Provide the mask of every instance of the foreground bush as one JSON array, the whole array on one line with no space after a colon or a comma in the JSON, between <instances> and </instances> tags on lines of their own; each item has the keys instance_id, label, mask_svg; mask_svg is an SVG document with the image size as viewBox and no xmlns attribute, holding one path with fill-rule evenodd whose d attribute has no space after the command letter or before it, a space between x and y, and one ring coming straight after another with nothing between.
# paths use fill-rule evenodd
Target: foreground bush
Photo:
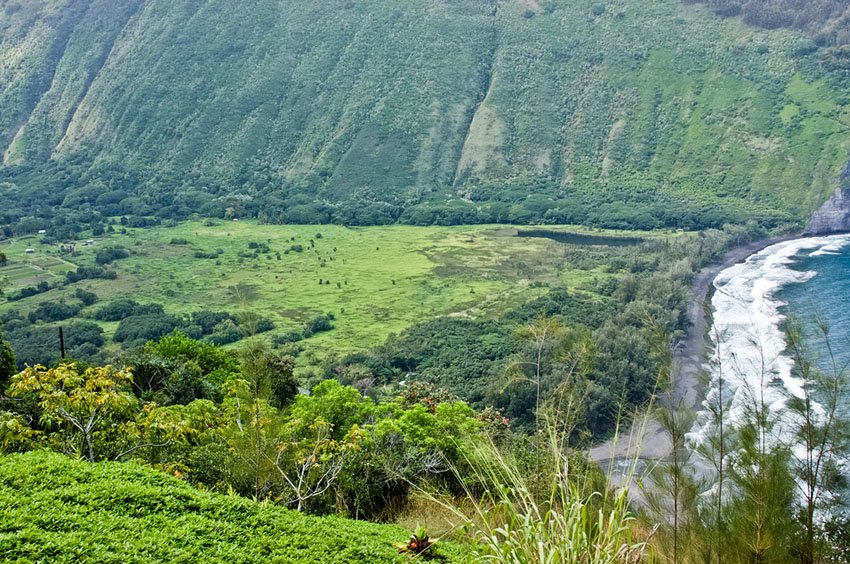
<instances>
[{"instance_id":1,"label":"foreground bush","mask_svg":"<svg viewBox=\"0 0 850 564\"><path fill-rule=\"evenodd\" d=\"M244 498L201 492L175 478L133 463L84 463L45 451L0 457L0 560L60 562L399 562L410 561L392 545L406 541L410 533L398 528L329 517L313 518L270 504L256 503ZM460 560L458 549L444 544L438 551L449 561Z\"/></svg>"}]
</instances>

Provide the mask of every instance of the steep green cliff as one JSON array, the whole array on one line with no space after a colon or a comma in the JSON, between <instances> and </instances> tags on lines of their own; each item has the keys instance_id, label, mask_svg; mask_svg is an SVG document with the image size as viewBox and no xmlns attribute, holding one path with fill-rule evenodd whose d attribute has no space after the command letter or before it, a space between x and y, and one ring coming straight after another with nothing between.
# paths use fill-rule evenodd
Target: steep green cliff
<instances>
[{"instance_id":1,"label":"steep green cliff","mask_svg":"<svg viewBox=\"0 0 850 564\"><path fill-rule=\"evenodd\" d=\"M722 18L706 7L669 0L356 0L327 0L323 2L207 0L5 0L0 5L0 195L9 203L0 220L11 224L22 216L51 214L56 207L93 208L97 214L183 217L193 212L289 222L407 223L532 222L578 222L616 227L701 226L756 219L768 224L803 221L833 190L850 150L850 99L840 84L850 56L839 47L819 46L804 32L750 28L738 18Z\"/></svg>"}]
</instances>

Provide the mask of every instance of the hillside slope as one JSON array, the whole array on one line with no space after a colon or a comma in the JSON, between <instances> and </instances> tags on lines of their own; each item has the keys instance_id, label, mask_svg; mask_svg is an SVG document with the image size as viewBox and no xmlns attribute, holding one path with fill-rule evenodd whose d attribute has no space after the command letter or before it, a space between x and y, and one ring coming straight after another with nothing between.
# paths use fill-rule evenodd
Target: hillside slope
<instances>
[{"instance_id":1,"label":"hillside slope","mask_svg":"<svg viewBox=\"0 0 850 564\"><path fill-rule=\"evenodd\" d=\"M838 85L839 71L822 76L818 64L824 55L807 36L786 30L763 31L677 0L420 0L329 0L322 2L208 0L4 0L0 5L0 195L11 204L0 218L6 224L26 215L47 216L56 208L95 208L99 213L183 217L195 213L289 222L408 223L463 223L488 221L588 223L613 227L702 226L755 218L768 224L800 222L828 196L850 151L850 101ZM829 52L841 66L841 52Z\"/></svg>"},{"instance_id":2,"label":"hillside slope","mask_svg":"<svg viewBox=\"0 0 850 564\"><path fill-rule=\"evenodd\" d=\"M0 556L4 561L101 562L407 562L411 559L399 553L392 543L404 543L408 535L400 528L331 517L311 517L270 504L259 504L240 497L201 492L170 476L133 463L86 463L48 452L32 452L20 455L0 456ZM447 553L445 544L441 554L451 561L458 556L453 552Z\"/></svg>"},{"instance_id":3,"label":"hillside slope","mask_svg":"<svg viewBox=\"0 0 850 564\"><path fill-rule=\"evenodd\" d=\"M738 0L688 0L692 2L701 2L709 6L719 14L727 17L742 16L746 23L770 29L784 27L799 29L810 33L819 45L834 46L850 44L850 6L843 0L752 0L748 1Z\"/></svg>"}]
</instances>

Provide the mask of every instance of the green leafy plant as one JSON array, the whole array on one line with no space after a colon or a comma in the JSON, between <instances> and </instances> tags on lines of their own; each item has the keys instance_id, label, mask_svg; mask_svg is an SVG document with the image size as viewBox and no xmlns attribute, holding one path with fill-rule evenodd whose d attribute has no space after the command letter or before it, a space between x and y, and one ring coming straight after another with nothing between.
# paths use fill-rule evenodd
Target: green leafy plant
<instances>
[{"instance_id":1,"label":"green leafy plant","mask_svg":"<svg viewBox=\"0 0 850 564\"><path fill-rule=\"evenodd\" d=\"M81 368L71 363L62 363L58 367L49 369L39 365L27 368L13 377L9 392L11 397L22 397L29 394L34 394L42 411L41 422L45 425L56 425L79 437L80 443L79 452L92 462L96 459L94 436L117 419L129 417L136 406L136 400L128 390L133 377L129 370L117 370L110 366Z\"/></svg>"},{"instance_id":2,"label":"green leafy plant","mask_svg":"<svg viewBox=\"0 0 850 564\"><path fill-rule=\"evenodd\" d=\"M435 553L432 549L434 545L439 539L435 538L430 538L425 528L421 525L417 525L406 544L405 543L396 545L400 552L407 553L412 555L426 558L430 558Z\"/></svg>"}]
</instances>

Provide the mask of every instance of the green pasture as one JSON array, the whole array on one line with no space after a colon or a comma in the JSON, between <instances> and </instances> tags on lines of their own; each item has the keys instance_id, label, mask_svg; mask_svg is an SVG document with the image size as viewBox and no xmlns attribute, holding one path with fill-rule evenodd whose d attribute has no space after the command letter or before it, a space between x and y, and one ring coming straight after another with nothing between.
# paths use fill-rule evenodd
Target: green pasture
<instances>
[{"instance_id":1,"label":"green pasture","mask_svg":"<svg viewBox=\"0 0 850 564\"><path fill-rule=\"evenodd\" d=\"M60 256L58 244L43 244L32 238L4 244L10 262L0 272L6 278L5 291L11 293L42 275L53 285L72 263L85 266L95 265L95 251L107 246L122 245L131 251L131 257L112 263L119 276L116 280L86 280L15 302L0 302L0 312L19 307L23 314L43 300L73 300L76 287L97 293L100 302L81 311L84 317L111 300L130 297L142 303L162 303L168 313L183 314L201 310L254 311L275 321L275 335L297 329L315 315L332 313L335 329L310 338L311 349L319 354L329 350L344 352L372 346L418 322L441 315L492 316L543 293L547 284L565 285L579 292L594 287L600 278L613 275L598 264L571 264L575 247L543 238L518 238L513 227L497 226L425 227L399 226L348 228L339 226L265 225L244 221L186 222L173 227L129 229L99 237L91 247L77 243L76 254ZM196 253L217 254L217 258L196 258ZM255 254L251 243L270 249ZM114 324L102 324L108 334L115 330ZM580 228L555 228L579 232Z\"/></svg>"}]
</instances>

